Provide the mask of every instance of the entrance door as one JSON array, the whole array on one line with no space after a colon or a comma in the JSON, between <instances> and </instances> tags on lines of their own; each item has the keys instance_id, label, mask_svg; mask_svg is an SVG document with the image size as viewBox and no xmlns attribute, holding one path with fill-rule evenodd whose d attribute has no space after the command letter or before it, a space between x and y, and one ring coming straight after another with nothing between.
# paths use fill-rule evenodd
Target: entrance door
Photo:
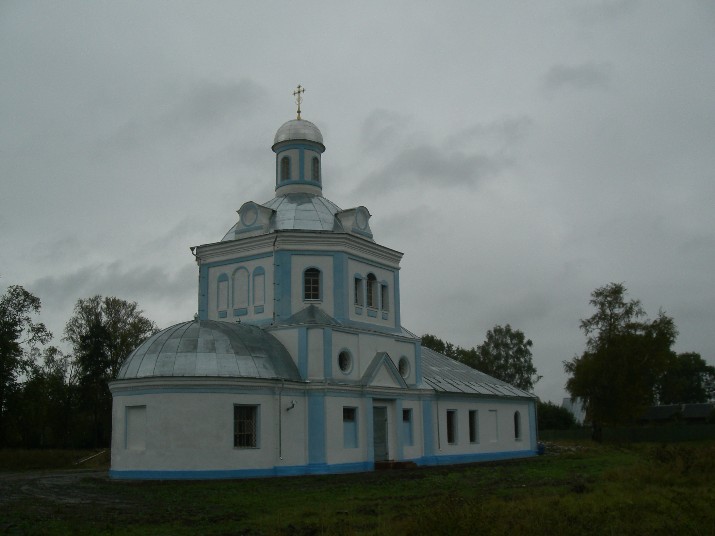
<instances>
[{"instance_id":1,"label":"entrance door","mask_svg":"<svg viewBox=\"0 0 715 536\"><path fill-rule=\"evenodd\" d=\"M379 462L388 460L388 446L387 423L387 408L384 406L373 406L373 427L374 449L374 461Z\"/></svg>"}]
</instances>

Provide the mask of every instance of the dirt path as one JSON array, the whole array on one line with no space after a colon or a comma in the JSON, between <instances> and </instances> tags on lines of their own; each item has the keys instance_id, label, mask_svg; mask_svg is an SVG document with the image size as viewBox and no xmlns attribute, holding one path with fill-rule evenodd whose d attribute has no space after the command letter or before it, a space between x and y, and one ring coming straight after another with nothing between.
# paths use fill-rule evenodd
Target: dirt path
<instances>
[{"instance_id":1,"label":"dirt path","mask_svg":"<svg viewBox=\"0 0 715 536\"><path fill-rule=\"evenodd\" d=\"M84 503L105 504L116 504L120 501L105 492L99 484L109 480L107 471L81 470L66 470L64 471L39 471L0 473L0 505L18 499L41 499L60 504L80 504Z\"/></svg>"}]
</instances>

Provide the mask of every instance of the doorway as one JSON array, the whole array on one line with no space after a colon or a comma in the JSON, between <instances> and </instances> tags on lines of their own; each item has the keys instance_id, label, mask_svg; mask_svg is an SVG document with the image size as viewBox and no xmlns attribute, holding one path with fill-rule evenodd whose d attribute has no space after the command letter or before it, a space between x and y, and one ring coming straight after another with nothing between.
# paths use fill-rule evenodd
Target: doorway
<instances>
[{"instance_id":1,"label":"doorway","mask_svg":"<svg viewBox=\"0 0 715 536\"><path fill-rule=\"evenodd\" d=\"M374 455L374 461L377 462L388 461L388 431L387 406L373 406L373 433Z\"/></svg>"}]
</instances>

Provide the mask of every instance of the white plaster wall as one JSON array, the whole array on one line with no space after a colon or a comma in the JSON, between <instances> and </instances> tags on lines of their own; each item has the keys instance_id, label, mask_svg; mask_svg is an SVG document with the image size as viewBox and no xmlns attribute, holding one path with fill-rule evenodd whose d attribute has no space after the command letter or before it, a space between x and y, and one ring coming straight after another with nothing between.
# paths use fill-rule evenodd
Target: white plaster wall
<instances>
[{"instance_id":1,"label":"white plaster wall","mask_svg":"<svg viewBox=\"0 0 715 536\"><path fill-rule=\"evenodd\" d=\"M413 445L408 445L403 442L403 454L402 459L408 460L412 459L416 459L422 456L424 452L423 447L423 418L421 410L421 402L414 400L403 400L402 405L402 409L412 409L413 429ZM402 415L397 415L398 421L398 425L400 432L402 429Z\"/></svg>"},{"instance_id":2,"label":"white plaster wall","mask_svg":"<svg viewBox=\"0 0 715 536\"><path fill-rule=\"evenodd\" d=\"M333 376L337 381L346 380L358 381L361 377L360 352L360 339L358 334L341 332L333 330L332 341L333 346L332 359ZM347 373L342 372L338 363L338 354L344 349L348 349L353 357L353 365L351 370Z\"/></svg>"},{"instance_id":3,"label":"white plaster wall","mask_svg":"<svg viewBox=\"0 0 715 536\"><path fill-rule=\"evenodd\" d=\"M329 256L311 255L297 255L293 254L291 260L291 314L295 314L311 304L318 305L323 311L329 315L334 316L334 303L333 290L334 286L333 277L333 257ZM315 267L321 270L321 290L322 296L321 300L309 300L307 301L303 299L303 272L310 267Z\"/></svg>"},{"instance_id":4,"label":"white plaster wall","mask_svg":"<svg viewBox=\"0 0 715 536\"><path fill-rule=\"evenodd\" d=\"M268 332L281 342L291 356L296 366L298 366L298 329L279 329L275 330Z\"/></svg>"},{"instance_id":5,"label":"white plaster wall","mask_svg":"<svg viewBox=\"0 0 715 536\"><path fill-rule=\"evenodd\" d=\"M383 268L377 267L349 257L347 270L349 295L348 298L348 318L353 321L392 327L395 324L396 290L395 276L393 271ZM375 275L378 283L386 282L389 289L389 299L387 319L383 319L381 310L377 310L377 317L370 317L368 314L368 308L364 298L360 314L356 313L355 298L355 289L354 280L355 274L360 274L363 278L363 290L366 291L366 276L371 272Z\"/></svg>"},{"instance_id":6,"label":"white plaster wall","mask_svg":"<svg viewBox=\"0 0 715 536\"><path fill-rule=\"evenodd\" d=\"M236 322L239 318L243 321L259 321L272 319L274 299L273 277L273 265L272 256L249 261L233 263L209 268L208 273L208 319L213 320L218 320ZM233 317L233 272L240 267L245 267L249 273L249 291L251 300L248 310L248 314L240 317ZM255 268L261 266L265 271L265 296L262 313L255 313L253 301L253 272ZM226 318L219 318L217 308L218 278L223 272L229 277L229 293L227 314Z\"/></svg>"},{"instance_id":7,"label":"white plaster wall","mask_svg":"<svg viewBox=\"0 0 715 536\"><path fill-rule=\"evenodd\" d=\"M281 448L278 441L278 394L185 393L146 394L130 396L115 395L113 407L112 469L120 470L224 470L272 467L276 465L302 465L306 463L305 416L306 403L295 395L282 396L281 416L282 428ZM258 448L237 448L233 447L234 417L234 404L259 405ZM146 448L142 451L125 449L125 406L146 405ZM285 409L289 404L288 397L296 399L296 407L288 413Z\"/></svg>"},{"instance_id":8,"label":"white plaster wall","mask_svg":"<svg viewBox=\"0 0 715 536\"><path fill-rule=\"evenodd\" d=\"M308 375L309 379L322 379L325 377L324 368L323 340L323 328L310 328L307 330L308 336Z\"/></svg>"},{"instance_id":9,"label":"white plaster wall","mask_svg":"<svg viewBox=\"0 0 715 536\"><path fill-rule=\"evenodd\" d=\"M365 461L368 456L368 449L372 449L372 445L367 445L367 422L369 403L369 399L357 397L327 396L326 401L326 441L327 463L332 464L352 463ZM357 448L344 448L343 421L343 407L357 407L358 444Z\"/></svg>"},{"instance_id":10,"label":"white plaster wall","mask_svg":"<svg viewBox=\"0 0 715 536\"><path fill-rule=\"evenodd\" d=\"M531 440L531 429L529 421L529 403L515 400L475 399L451 397L441 399L433 404L433 410L437 416L439 424L439 445L435 444L435 454L440 455L449 455L530 450ZM455 444L448 444L447 439L447 410L457 410L457 440ZM469 437L469 410L478 410L478 443L470 443ZM494 441L490 436L489 410L497 410L497 420L498 438ZM514 411L519 411L521 418L521 437L517 441L514 436Z\"/></svg>"}]
</instances>

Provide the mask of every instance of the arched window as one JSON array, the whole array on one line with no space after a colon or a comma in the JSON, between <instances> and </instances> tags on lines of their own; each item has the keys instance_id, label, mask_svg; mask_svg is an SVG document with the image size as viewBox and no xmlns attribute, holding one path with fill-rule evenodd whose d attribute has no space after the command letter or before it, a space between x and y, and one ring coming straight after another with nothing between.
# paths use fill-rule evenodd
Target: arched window
<instances>
[{"instance_id":1,"label":"arched window","mask_svg":"<svg viewBox=\"0 0 715 536\"><path fill-rule=\"evenodd\" d=\"M356 274L354 278L354 302L355 306L363 307L364 303L364 294L363 281L362 277Z\"/></svg>"},{"instance_id":2,"label":"arched window","mask_svg":"<svg viewBox=\"0 0 715 536\"><path fill-rule=\"evenodd\" d=\"M517 411L514 414L514 435L516 440L522 439L521 438L521 424L520 413L521 412Z\"/></svg>"},{"instance_id":3,"label":"arched window","mask_svg":"<svg viewBox=\"0 0 715 536\"><path fill-rule=\"evenodd\" d=\"M314 182L320 182L320 161L318 157L313 157L312 159L311 172L311 177Z\"/></svg>"},{"instance_id":4,"label":"arched window","mask_svg":"<svg viewBox=\"0 0 715 536\"><path fill-rule=\"evenodd\" d=\"M280 181L286 181L290 179L290 161L289 157L285 156L281 158L280 171Z\"/></svg>"},{"instance_id":5,"label":"arched window","mask_svg":"<svg viewBox=\"0 0 715 536\"><path fill-rule=\"evenodd\" d=\"M257 267L253 273L253 304L257 306L264 305L265 301L265 271L263 267Z\"/></svg>"},{"instance_id":6,"label":"arched window","mask_svg":"<svg viewBox=\"0 0 715 536\"><path fill-rule=\"evenodd\" d=\"M236 270L233 275L233 308L244 308L248 307L249 301L249 274L247 269L242 267Z\"/></svg>"},{"instance_id":7,"label":"arched window","mask_svg":"<svg viewBox=\"0 0 715 536\"><path fill-rule=\"evenodd\" d=\"M228 274L223 273L218 276L217 285L217 308L219 312L223 312L225 316L225 312L228 308L229 288L229 283Z\"/></svg>"},{"instance_id":8,"label":"arched window","mask_svg":"<svg viewBox=\"0 0 715 536\"><path fill-rule=\"evenodd\" d=\"M367 307L376 308L378 304L377 301L377 283L376 276L370 272L367 277Z\"/></svg>"},{"instance_id":9,"label":"arched window","mask_svg":"<svg viewBox=\"0 0 715 536\"><path fill-rule=\"evenodd\" d=\"M305 270L304 275L304 300L320 300L320 282L321 272L316 268L310 268Z\"/></svg>"}]
</instances>

